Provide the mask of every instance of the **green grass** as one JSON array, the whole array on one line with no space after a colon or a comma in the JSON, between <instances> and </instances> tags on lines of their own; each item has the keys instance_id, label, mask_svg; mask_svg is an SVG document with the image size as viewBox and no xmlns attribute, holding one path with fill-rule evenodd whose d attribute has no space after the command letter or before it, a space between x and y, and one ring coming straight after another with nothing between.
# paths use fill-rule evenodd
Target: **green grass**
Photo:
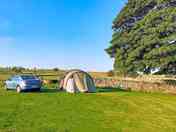
<instances>
[{"instance_id":1,"label":"green grass","mask_svg":"<svg viewBox=\"0 0 176 132\"><path fill-rule=\"evenodd\" d=\"M53 89L46 89L39 93L26 93L18 94L14 91L6 91L0 88L0 132L176 132L176 96L172 95L156 94L150 94L131 92L127 92L121 91L114 89L99 89L97 93L91 94L70 94L63 92L58 92Z\"/></svg>"}]
</instances>

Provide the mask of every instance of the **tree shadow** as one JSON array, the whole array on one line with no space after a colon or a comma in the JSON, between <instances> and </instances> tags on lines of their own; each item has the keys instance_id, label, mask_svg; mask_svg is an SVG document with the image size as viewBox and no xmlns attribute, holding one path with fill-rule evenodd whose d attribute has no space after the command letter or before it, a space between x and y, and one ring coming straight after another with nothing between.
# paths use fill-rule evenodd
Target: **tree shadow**
<instances>
[{"instance_id":1,"label":"tree shadow","mask_svg":"<svg viewBox=\"0 0 176 132\"><path fill-rule=\"evenodd\" d=\"M61 92L61 91L55 88L56 89L52 88L53 89L49 88L42 88L40 92L43 93L56 93Z\"/></svg>"},{"instance_id":2,"label":"tree shadow","mask_svg":"<svg viewBox=\"0 0 176 132\"><path fill-rule=\"evenodd\" d=\"M116 92L125 92L126 90L120 88L106 87L97 87L97 93L103 93Z\"/></svg>"},{"instance_id":3,"label":"tree shadow","mask_svg":"<svg viewBox=\"0 0 176 132\"><path fill-rule=\"evenodd\" d=\"M103 93L118 92L125 92L126 90L120 88L106 87L97 87L96 92L97 93ZM60 90L56 88L42 88L40 92L43 93L61 93L66 92L61 90Z\"/></svg>"}]
</instances>

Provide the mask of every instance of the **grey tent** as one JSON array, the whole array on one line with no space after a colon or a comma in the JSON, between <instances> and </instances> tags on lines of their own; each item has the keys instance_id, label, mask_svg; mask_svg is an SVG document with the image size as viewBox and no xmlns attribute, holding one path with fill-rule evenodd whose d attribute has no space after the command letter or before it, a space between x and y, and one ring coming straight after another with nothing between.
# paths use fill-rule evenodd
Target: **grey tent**
<instances>
[{"instance_id":1,"label":"grey tent","mask_svg":"<svg viewBox=\"0 0 176 132\"><path fill-rule=\"evenodd\" d=\"M83 93L86 92L96 92L96 89L93 78L87 73L81 70L72 70L68 72L67 72L65 76L60 82L60 88L61 88L66 91L70 93L83 92Z\"/></svg>"}]
</instances>

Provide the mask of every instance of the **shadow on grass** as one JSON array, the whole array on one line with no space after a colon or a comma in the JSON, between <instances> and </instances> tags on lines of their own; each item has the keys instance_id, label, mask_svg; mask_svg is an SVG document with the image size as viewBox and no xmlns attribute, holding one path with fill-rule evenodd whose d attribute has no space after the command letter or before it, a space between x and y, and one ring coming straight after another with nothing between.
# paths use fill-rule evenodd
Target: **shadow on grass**
<instances>
[{"instance_id":1,"label":"shadow on grass","mask_svg":"<svg viewBox=\"0 0 176 132\"><path fill-rule=\"evenodd\" d=\"M107 87L97 87L96 93L103 93L116 92L125 92L125 90L119 88ZM57 90L59 89L49 88L42 88L41 91L41 93L59 93L64 92L66 91Z\"/></svg>"},{"instance_id":2,"label":"shadow on grass","mask_svg":"<svg viewBox=\"0 0 176 132\"><path fill-rule=\"evenodd\" d=\"M41 91L41 93L55 93L62 92L62 91L57 90L59 89L55 89L53 88L54 89L48 88L42 88Z\"/></svg>"},{"instance_id":3,"label":"shadow on grass","mask_svg":"<svg viewBox=\"0 0 176 132\"><path fill-rule=\"evenodd\" d=\"M97 87L97 93L103 93L116 92L125 92L125 90L119 88L107 87Z\"/></svg>"}]
</instances>

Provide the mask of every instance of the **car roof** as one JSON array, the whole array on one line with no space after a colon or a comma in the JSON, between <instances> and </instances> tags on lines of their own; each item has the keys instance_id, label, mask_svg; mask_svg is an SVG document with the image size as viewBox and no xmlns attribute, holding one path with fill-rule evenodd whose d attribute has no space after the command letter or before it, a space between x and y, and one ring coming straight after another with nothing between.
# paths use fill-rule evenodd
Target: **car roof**
<instances>
[{"instance_id":1,"label":"car roof","mask_svg":"<svg viewBox=\"0 0 176 132\"><path fill-rule=\"evenodd\" d=\"M14 78L22 78L18 75L12 75L14 76L9 77L13 79Z\"/></svg>"},{"instance_id":2,"label":"car roof","mask_svg":"<svg viewBox=\"0 0 176 132\"><path fill-rule=\"evenodd\" d=\"M23 78L24 77L32 77L36 78L38 76L34 75L23 75L19 76Z\"/></svg>"}]
</instances>

